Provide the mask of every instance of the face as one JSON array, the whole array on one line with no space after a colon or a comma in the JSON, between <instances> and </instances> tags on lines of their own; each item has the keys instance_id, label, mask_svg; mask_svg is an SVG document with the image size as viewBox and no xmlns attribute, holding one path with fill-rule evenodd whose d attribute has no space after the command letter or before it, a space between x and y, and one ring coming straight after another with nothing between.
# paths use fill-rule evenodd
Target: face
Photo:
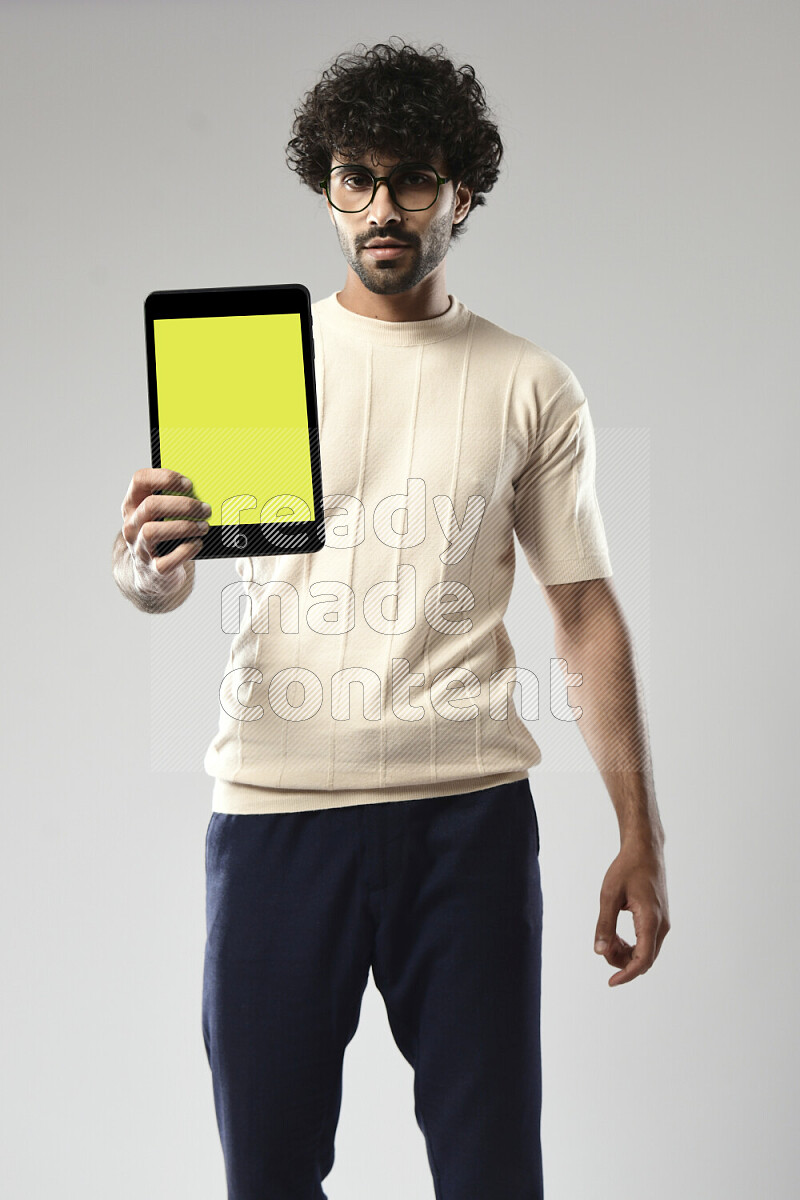
<instances>
[{"instance_id":1,"label":"face","mask_svg":"<svg viewBox=\"0 0 800 1200\"><path fill-rule=\"evenodd\" d=\"M470 205L470 190L456 185L458 181L452 180L440 186L438 198L430 208L420 211L406 211L395 204L386 185L380 185L371 204L360 212L348 213L337 210L327 203L328 210L337 232L341 248L348 265L370 292L389 295L408 291L433 272L443 262L449 246L452 226L466 216ZM331 168L354 161L371 169L374 175L386 176L395 165L407 159L384 159L368 154L356 160L334 157L331 161ZM365 248L367 243L381 240L382 236L402 242L405 248L396 256L383 258L372 255ZM445 163L439 154L423 158L443 176L449 175Z\"/></svg>"}]
</instances>

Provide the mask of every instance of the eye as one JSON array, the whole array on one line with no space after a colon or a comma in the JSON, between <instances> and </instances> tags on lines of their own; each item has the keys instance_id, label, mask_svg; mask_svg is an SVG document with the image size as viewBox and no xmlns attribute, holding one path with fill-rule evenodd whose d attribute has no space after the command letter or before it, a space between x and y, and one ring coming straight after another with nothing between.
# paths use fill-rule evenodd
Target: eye
<instances>
[{"instance_id":1,"label":"eye","mask_svg":"<svg viewBox=\"0 0 800 1200\"><path fill-rule=\"evenodd\" d=\"M361 173L351 173L343 176L343 182L347 184L351 184L356 187L361 186L371 186L372 182L372 177Z\"/></svg>"},{"instance_id":2,"label":"eye","mask_svg":"<svg viewBox=\"0 0 800 1200\"><path fill-rule=\"evenodd\" d=\"M430 170L423 167L411 167L399 173L395 180L398 186L420 192L436 187L436 177Z\"/></svg>"}]
</instances>

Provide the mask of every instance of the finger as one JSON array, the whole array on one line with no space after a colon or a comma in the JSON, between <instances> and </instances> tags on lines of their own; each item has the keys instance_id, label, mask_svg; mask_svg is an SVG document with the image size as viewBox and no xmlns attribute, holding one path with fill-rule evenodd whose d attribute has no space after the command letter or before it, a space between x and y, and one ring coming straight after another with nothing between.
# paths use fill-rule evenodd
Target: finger
<instances>
[{"instance_id":1,"label":"finger","mask_svg":"<svg viewBox=\"0 0 800 1200\"><path fill-rule=\"evenodd\" d=\"M133 556L135 581L137 589L146 594L160 596L172 594L184 586L187 578L185 563L196 555L203 542L198 539L194 541L183 543L168 554L151 559L146 559L141 556Z\"/></svg>"},{"instance_id":2,"label":"finger","mask_svg":"<svg viewBox=\"0 0 800 1200\"><path fill-rule=\"evenodd\" d=\"M657 958L664 940L668 932L670 927L668 923L661 921L656 939L654 958Z\"/></svg>"},{"instance_id":3,"label":"finger","mask_svg":"<svg viewBox=\"0 0 800 1200\"><path fill-rule=\"evenodd\" d=\"M138 522L140 527L146 521L161 520L167 518L177 518L197 520L206 519L210 514L212 508L199 498L176 496L158 493L146 495L135 512L133 519Z\"/></svg>"},{"instance_id":4,"label":"finger","mask_svg":"<svg viewBox=\"0 0 800 1200\"><path fill-rule=\"evenodd\" d=\"M596 953L604 955L615 952L618 939L616 931L617 921L621 907L622 899L610 893L601 892L600 901L600 911L596 927L594 947Z\"/></svg>"},{"instance_id":5,"label":"finger","mask_svg":"<svg viewBox=\"0 0 800 1200\"><path fill-rule=\"evenodd\" d=\"M647 970L647 964L636 958L635 949L630 963L622 970L611 976L608 981L608 986L615 986L626 983Z\"/></svg>"},{"instance_id":6,"label":"finger","mask_svg":"<svg viewBox=\"0 0 800 1200\"><path fill-rule=\"evenodd\" d=\"M603 956L610 965L620 968L626 966L630 960L633 952L633 947L623 939L617 935L615 935L614 941L609 949L607 949Z\"/></svg>"},{"instance_id":7,"label":"finger","mask_svg":"<svg viewBox=\"0 0 800 1200\"><path fill-rule=\"evenodd\" d=\"M147 523L160 522L167 518L183 518L181 522L170 520L169 535L163 533L162 538L174 536L172 532L176 525L190 520L194 522L203 521L210 513L209 506L199 499L194 497L169 496L158 493L152 493L145 496L137 508L129 514L122 527L123 536L130 546L134 544ZM200 529L189 529L190 536L196 536Z\"/></svg>"},{"instance_id":8,"label":"finger","mask_svg":"<svg viewBox=\"0 0 800 1200\"><path fill-rule=\"evenodd\" d=\"M192 481L179 472L165 468L141 468L134 473L122 506L123 521L137 509L146 496L158 491L163 492L169 490L185 494L191 490Z\"/></svg>"},{"instance_id":9,"label":"finger","mask_svg":"<svg viewBox=\"0 0 800 1200\"><path fill-rule=\"evenodd\" d=\"M176 566L195 556L203 544L202 538L182 543L172 551L165 555L153 558L151 565L159 574L163 575L169 572Z\"/></svg>"},{"instance_id":10,"label":"finger","mask_svg":"<svg viewBox=\"0 0 800 1200\"><path fill-rule=\"evenodd\" d=\"M150 559L155 559L158 553L157 548L158 544L167 541L172 541L184 538L193 540L200 537L201 542L208 530L208 524L206 520L195 521L191 520L155 521L144 522L140 528L137 546L137 551Z\"/></svg>"},{"instance_id":11,"label":"finger","mask_svg":"<svg viewBox=\"0 0 800 1200\"><path fill-rule=\"evenodd\" d=\"M655 933L656 927L654 921L642 922L643 927L638 936L628 964L608 981L610 986L615 986L626 982L647 971L653 963L655 956Z\"/></svg>"}]
</instances>

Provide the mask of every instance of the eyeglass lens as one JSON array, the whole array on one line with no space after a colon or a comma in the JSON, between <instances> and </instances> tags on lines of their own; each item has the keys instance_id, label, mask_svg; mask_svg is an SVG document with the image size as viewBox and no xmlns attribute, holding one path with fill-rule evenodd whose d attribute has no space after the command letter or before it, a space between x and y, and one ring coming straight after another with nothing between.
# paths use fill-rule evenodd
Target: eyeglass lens
<instances>
[{"instance_id":1,"label":"eyeglass lens","mask_svg":"<svg viewBox=\"0 0 800 1200\"><path fill-rule=\"evenodd\" d=\"M414 211L429 207L437 197L438 183L436 174L430 167L423 164L404 164L392 171L390 180L399 206L407 210ZM329 190L331 203L341 210L355 212L367 207L371 200L374 181L372 175L364 169L345 165L333 169L329 178Z\"/></svg>"}]
</instances>

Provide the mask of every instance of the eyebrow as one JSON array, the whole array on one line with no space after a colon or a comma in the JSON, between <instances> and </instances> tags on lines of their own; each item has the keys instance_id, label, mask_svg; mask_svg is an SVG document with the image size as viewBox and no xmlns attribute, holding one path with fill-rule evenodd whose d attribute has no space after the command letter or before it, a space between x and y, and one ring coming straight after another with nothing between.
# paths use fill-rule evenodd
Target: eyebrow
<instances>
[{"instance_id":1,"label":"eyebrow","mask_svg":"<svg viewBox=\"0 0 800 1200\"><path fill-rule=\"evenodd\" d=\"M361 161L353 160L348 160L344 162L337 162L333 165L340 166L359 166L371 173L382 168L373 168ZM408 158L400 160L391 167L387 168L387 171L391 171L395 167L407 163L427 165L433 166L433 164L422 158Z\"/></svg>"},{"instance_id":2,"label":"eyebrow","mask_svg":"<svg viewBox=\"0 0 800 1200\"><path fill-rule=\"evenodd\" d=\"M382 168L376 167L369 167L367 162L361 162L355 158L348 158L343 162L336 163L338 167L362 167L366 170L379 170ZM411 162L410 158L403 158L402 162L396 162L394 167L401 167L403 162ZM392 166L386 169L392 170Z\"/></svg>"}]
</instances>

